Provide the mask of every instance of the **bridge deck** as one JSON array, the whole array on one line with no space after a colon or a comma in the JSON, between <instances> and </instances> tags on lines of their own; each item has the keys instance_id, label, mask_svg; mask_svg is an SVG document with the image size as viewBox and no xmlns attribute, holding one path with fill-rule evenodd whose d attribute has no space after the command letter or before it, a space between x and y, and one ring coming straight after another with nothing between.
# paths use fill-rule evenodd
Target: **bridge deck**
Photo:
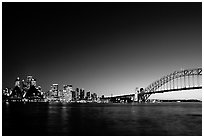
<instances>
[{"instance_id":1,"label":"bridge deck","mask_svg":"<svg viewBox=\"0 0 204 138\"><path fill-rule=\"evenodd\" d=\"M182 88L174 89L164 90L160 91L148 92L142 93L145 94L149 94L162 93L167 92L178 91L187 90L198 89L202 89L202 87L200 86L198 87L192 87Z\"/></svg>"}]
</instances>

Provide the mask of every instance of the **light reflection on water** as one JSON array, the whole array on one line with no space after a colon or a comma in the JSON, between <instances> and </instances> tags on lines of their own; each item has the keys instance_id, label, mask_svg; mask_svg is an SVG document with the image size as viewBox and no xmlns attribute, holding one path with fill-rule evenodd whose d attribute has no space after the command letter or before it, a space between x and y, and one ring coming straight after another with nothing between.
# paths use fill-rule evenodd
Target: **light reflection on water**
<instances>
[{"instance_id":1,"label":"light reflection on water","mask_svg":"<svg viewBox=\"0 0 204 138\"><path fill-rule=\"evenodd\" d=\"M45 103L13 104L5 105L3 103L3 135L73 135L78 136L83 135L108 136L115 135L124 136L129 135L144 136L142 135L150 136L161 135L165 136L176 135L181 135L185 136L190 135L202 135L202 103L171 103L149 104L138 104L134 105L128 104L79 104L75 105L55 103L51 104Z\"/></svg>"}]
</instances>

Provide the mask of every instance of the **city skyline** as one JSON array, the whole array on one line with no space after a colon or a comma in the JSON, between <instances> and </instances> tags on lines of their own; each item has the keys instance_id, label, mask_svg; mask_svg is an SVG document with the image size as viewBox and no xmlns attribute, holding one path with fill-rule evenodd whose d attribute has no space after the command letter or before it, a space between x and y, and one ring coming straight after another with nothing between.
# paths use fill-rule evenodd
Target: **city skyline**
<instances>
[{"instance_id":1,"label":"city skyline","mask_svg":"<svg viewBox=\"0 0 204 138\"><path fill-rule=\"evenodd\" d=\"M65 84L69 84L95 92L99 95L111 96L110 95L119 95L129 93L133 93L136 87L145 87L164 76L169 74L177 70L202 67L202 3L54 3L8 3L4 2L2 9L2 24L3 28L2 39L2 87L12 87L16 77L24 78L27 74L39 79L37 85L41 85L43 90L47 91L53 83L59 84L60 88ZM197 96L200 97L202 89Z\"/></svg>"}]
</instances>

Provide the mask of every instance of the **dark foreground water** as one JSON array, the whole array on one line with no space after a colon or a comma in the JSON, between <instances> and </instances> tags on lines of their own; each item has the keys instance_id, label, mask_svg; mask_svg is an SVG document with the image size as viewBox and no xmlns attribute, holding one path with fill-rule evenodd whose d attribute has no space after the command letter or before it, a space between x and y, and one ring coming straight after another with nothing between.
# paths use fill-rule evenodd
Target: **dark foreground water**
<instances>
[{"instance_id":1,"label":"dark foreground water","mask_svg":"<svg viewBox=\"0 0 204 138\"><path fill-rule=\"evenodd\" d=\"M129 135L140 136L153 136L157 135L168 136L176 135L189 136L198 136L202 135L202 103L169 103L147 104L138 104L134 105L128 104L80 104L76 105L41 103L11 103L2 105L2 135L11 135L41 136L45 135L49 136L52 135L63 136L61 135L84 136L92 135L97 136L125 136Z\"/></svg>"}]
</instances>

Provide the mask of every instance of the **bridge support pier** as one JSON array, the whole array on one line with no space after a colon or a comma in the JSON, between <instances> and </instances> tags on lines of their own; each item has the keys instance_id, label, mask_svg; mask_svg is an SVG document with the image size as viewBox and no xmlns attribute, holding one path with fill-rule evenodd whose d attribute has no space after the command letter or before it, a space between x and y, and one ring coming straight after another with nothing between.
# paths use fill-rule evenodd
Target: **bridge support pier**
<instances>
[{"instance_id":1,"label":"bridge support pier","mask_svg":"<svg viewBox=\"0 0 204 138\"><path fill-rule=\"evenodd\" d=\"M138 103L142 103L142 97L144 97L140 94L138 94Z\"/></svg>"},{"instance_id":2,"label":"bridge support pier","mask_svg":"<svg viewBox=\"0 0 204 138\"><path fill-rule=\"evenodd\" d=\"M145 93L143 88L140 88L140 91L138 91L137 96L137 102L140 103L144 103L146 100L145 94L143 93Z\"/></svg>"}]
</instances>

